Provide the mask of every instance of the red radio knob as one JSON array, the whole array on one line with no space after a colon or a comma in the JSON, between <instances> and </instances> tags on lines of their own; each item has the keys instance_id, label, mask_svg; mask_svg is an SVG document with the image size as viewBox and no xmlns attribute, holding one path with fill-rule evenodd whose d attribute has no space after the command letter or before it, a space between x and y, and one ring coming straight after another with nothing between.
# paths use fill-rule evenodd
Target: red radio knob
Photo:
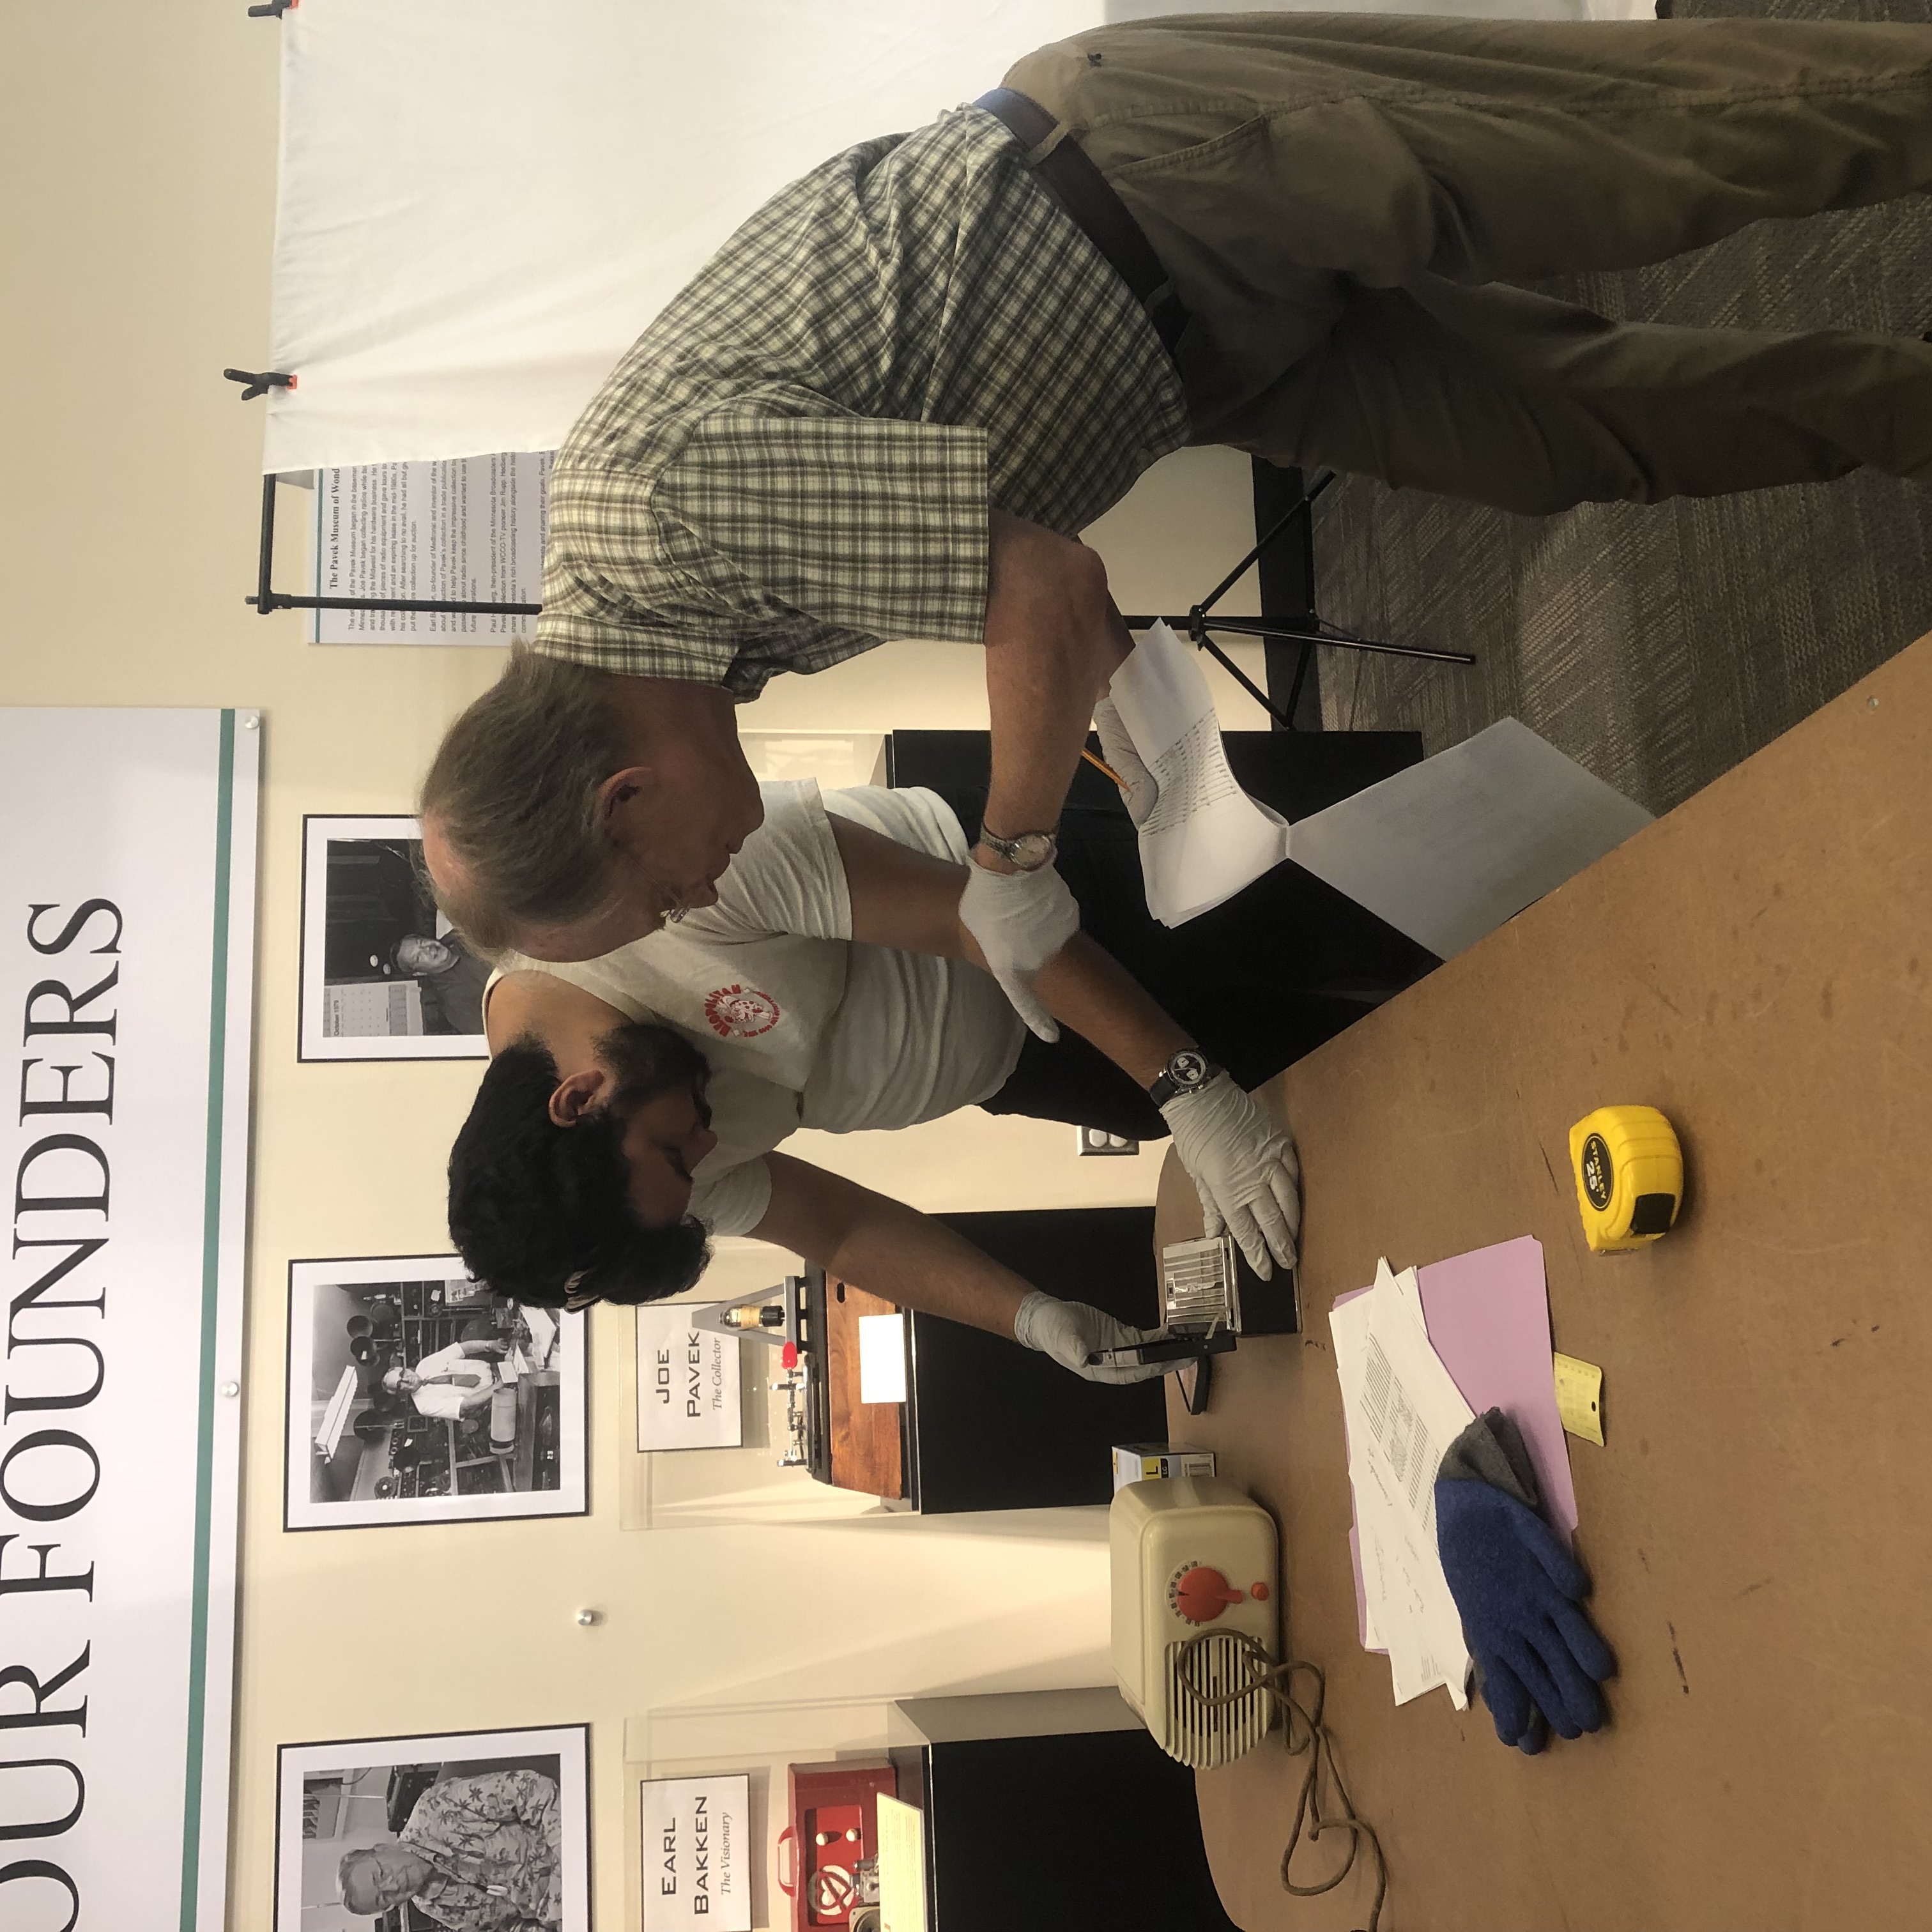
<instances>
[{"instance_id":1,"label":"red radio knob","mask_svg":"<svg viewBox=\"0 0 1932 1932\"><path fill-rule=\"evenodd\" d=\"M1227 1606L1244 1601L1244 1593L1230 1588L1225 1576L1219 1570L1204 1565L1193 1565L1180 1574L1172 1588L1171 1600L1178 1613L1190 1623L1206 1624L1217 1618Z\"/></svg>"}]
</instances>

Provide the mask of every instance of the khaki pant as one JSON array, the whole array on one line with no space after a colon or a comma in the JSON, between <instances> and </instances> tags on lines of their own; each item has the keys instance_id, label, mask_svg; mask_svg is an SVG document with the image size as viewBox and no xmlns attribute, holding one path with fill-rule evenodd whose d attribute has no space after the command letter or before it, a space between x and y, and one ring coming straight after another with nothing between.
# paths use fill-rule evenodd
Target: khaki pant
<instances>
[{"instance_id":1,"label":"khaki pant","mask_svg":"<svg viewBox=\"0 0 1932 1932\"><path fill-rule=\"evenodd\" d=\"M1932 184L1932 27L1738 20L1572 24L1341 14L1190 16L1099 29L1028 56L1006 80L1052 112L1084 148L1140 222L1193 316L1178 349L1195 442L1226 442L1279 461L1352 471L1532 514L1589 500L1652 501L1836 477L1862 464L1932 482L1932 347L1915 339L1830 331L1790 334L1618 322L1506 284L1568 272L1626 269L1706 244L1758 219L1868 206Z\"/></svg>"}]
</instances>

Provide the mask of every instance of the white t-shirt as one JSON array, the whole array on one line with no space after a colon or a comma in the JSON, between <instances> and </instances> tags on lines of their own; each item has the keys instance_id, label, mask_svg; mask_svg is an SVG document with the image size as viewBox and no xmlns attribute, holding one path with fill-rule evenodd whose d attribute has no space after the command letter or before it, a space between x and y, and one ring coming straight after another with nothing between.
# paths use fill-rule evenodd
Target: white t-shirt
<instances>
[{"instance_id":1,"label":"white t-shirt","mask_svg":"<svg viewBox=\"0 0 1932 1932\"><path fill-rule=\"evenodd\" d=\"M498 971L550 972L592 993L634 1020L668 1025L700 1047L712 1070L709 1094L719 1145L696 1171L692 1211L718 1234L748 1233L764 1217L771 1190L763 1156L801 1126L838 1132L908 1126L991 1096L1011 1075L1024 1037L1023 1025L991 976L966 962L852 942L850 892L827 814L835 814L917 850L964 864L968 847L956 817L937 795L921 788L859 788L821 794L813 780L762 783L766 816L718 884L718 902L596 961L556 965L506 952Z\"/></svg>"}]
</instances>

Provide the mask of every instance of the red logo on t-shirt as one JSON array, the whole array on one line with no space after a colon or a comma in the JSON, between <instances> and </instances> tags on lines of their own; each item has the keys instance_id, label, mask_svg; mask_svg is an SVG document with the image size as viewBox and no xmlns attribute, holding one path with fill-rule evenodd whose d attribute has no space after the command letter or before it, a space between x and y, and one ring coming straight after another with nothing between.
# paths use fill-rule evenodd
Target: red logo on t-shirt
<instances>
[{"instance_id":1,"label":"red logo on t-shirt","mask_svg":"<svg viewBox=\"0 0 1932 1932\"><path fill-rule=\"evenodd\" d=\"M708 1023L722 1038L752 1038L767 1032L777 1024L782 1014L777 1002L765 992L734 984L714 991L705 999L704 1010Z\"/></svg>"}]
</instances>

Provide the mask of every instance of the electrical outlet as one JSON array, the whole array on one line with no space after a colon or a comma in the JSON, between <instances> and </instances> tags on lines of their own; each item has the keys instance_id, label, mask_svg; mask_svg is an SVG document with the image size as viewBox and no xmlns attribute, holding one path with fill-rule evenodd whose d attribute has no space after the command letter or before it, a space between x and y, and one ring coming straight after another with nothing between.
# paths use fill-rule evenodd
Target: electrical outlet
<instances>
[{"instance_id":1,"label":"electrical outlet","mask_svg":"<svg viewBox=\"0 0 1932 1932\"><path fill-rule=\"evenodd\" d=\"M1088 1127L1077 1128L1078 1154L1082 1156L1136 1155L1139 1150L1139 1142L1108 1132L1104 1130Z\"/></svg>"}]
</instances>

